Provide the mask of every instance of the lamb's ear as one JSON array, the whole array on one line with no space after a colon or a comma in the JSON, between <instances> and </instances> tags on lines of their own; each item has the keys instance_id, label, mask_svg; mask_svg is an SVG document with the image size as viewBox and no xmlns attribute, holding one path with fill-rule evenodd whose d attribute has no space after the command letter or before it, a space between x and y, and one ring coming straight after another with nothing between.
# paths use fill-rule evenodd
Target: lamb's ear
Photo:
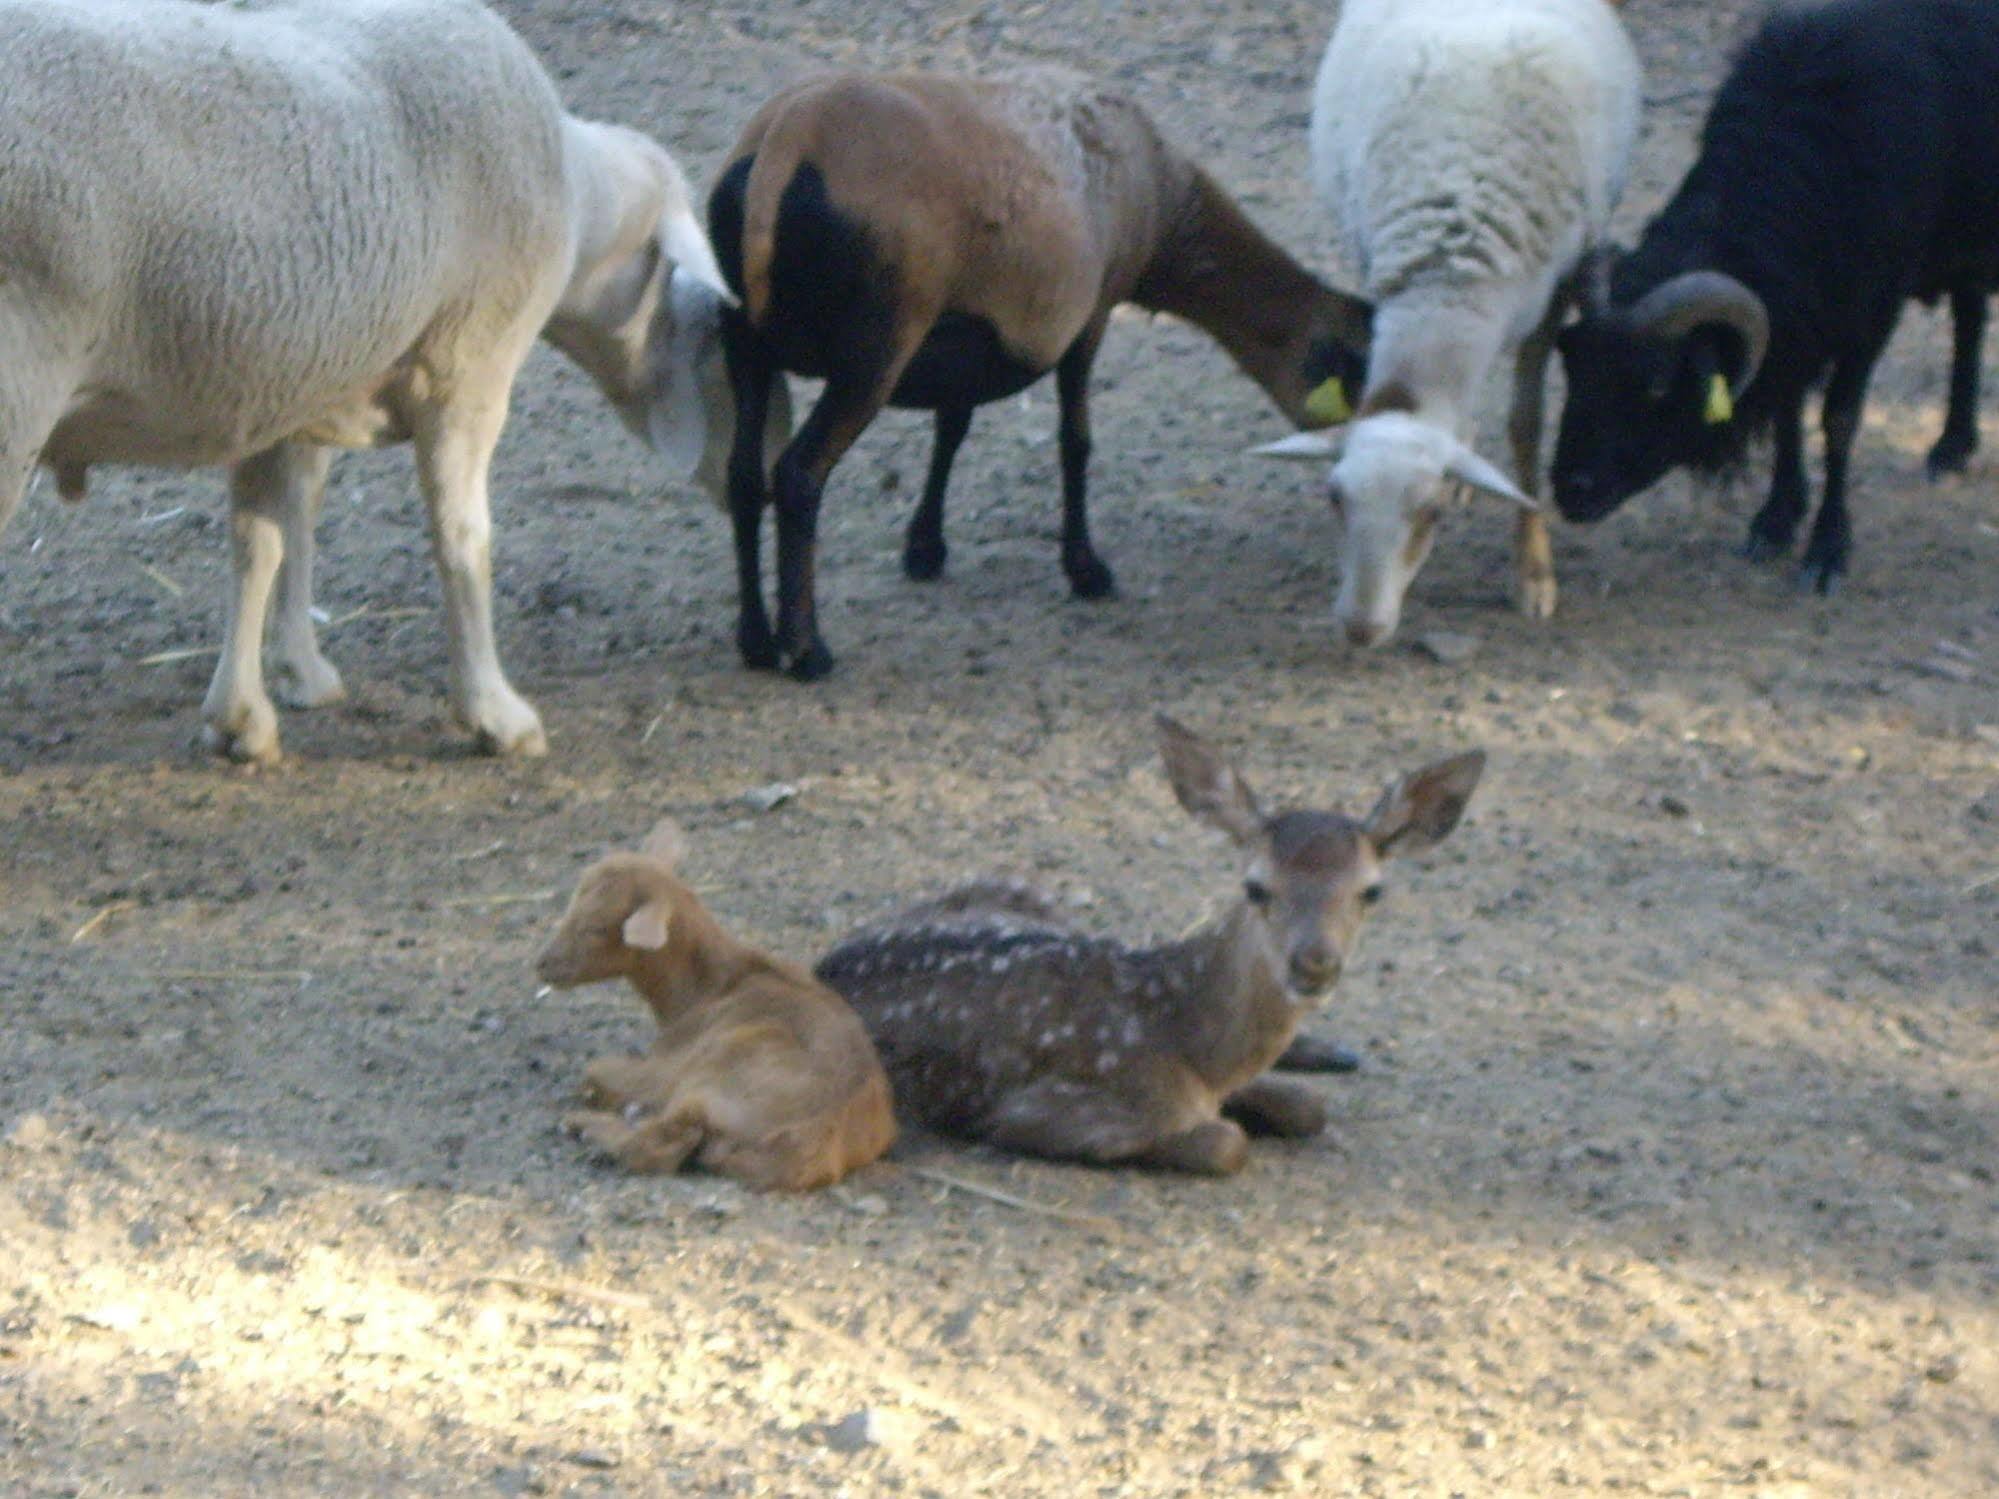
<instances>
[{"instance_id":1,"label":"lamb's ear","mask_svg":"<svg viewBox=\"0 0 1999 1499\"><path fill-rule=\"evenodd\" d=\"M1483 772L1486 757L1483 750L1475 750L1436 763L1397 780L1389 786L1364 824L1364 831L1380 856L1399 855L1420 851L1438 843L1456 827Z\"/></svg>"},{"instance_id":2,"label":"lamb's ear","mask_svg":"<svg viewBox=\"0 0 1999 1499\"><path fill-rule=\"evenodd\" d=\"M1445 474L1478 492L1509 501L1528 511L1537 511L1541 508L1539 502L1519 489L1496 465L1481 457L1467 446L1460 444L1445 465Z\"/></svg>"},{"instance_id":3,"label":"lamb's ear","mask_svg":"<svg viewBox=\"0 0 1999 1499\"><path fill-rule=\"evenodd\" d=\"M1302 462L1329 462L1336 458L1340 450L1339 443L1321 432L1308 431L1296 433L1276 441L1260 445L1250 450L1252 456Z\"/></svg>"},{"instance_id":4,"label":"lamb's ear","mask_svg":"<svg viewBox=\"0 0 1999 1499\"><path fill-rule=\"evenodd\" d=\"M685 832L672 818L662 818L653 828L640 846L639 852L672 870L677 869L687 850L688 842Z\"/></svg>"},{"instance_id":5,"label":"lamb's ear","mask_svg":"<svg viewBox=\"0 0 1999 1499\"><path fill-rule=\"evenodd\" d=\"M1248 784L1219 751L1165 714L1159 714L1155 720L1168 777L1183 808L1195 818L1225 832L1239 842L1248 843L1262 836L1265 821Z\"/></svg>"},{"instance_id":6,"label":"lamb's ear","mask_svg":"<svg viewBox=\"0 0 1999 1499\"><path fill-rule=\"evenodd\" d=\"M650 898L642 904L627 917L622 929L623 941L628 948L645 951L658 951L667 945L671 915L669 907L662 898Z\"/></svg>"}]
</instances>

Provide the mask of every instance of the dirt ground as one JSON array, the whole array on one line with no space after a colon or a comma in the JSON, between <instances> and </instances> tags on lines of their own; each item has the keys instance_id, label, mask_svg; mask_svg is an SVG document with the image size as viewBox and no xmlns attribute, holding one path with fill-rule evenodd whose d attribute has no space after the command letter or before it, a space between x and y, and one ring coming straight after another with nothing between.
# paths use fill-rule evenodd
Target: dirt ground
<instances>
[{"instance_id":1,"label":"dirt ground","mask_svg":"<svg viewBox=\"0 0 1999 1499\"><path fill-rule=\"evenodd\" d=\"M216 476L110 475L73 511L44 482L0 545L0 1481L8 1494L1466 1494L1954 1495L1999 1493L1999 461L1938 487L1919 474L1939 422L1947 341L1938 315L1913 310L1878 380L1856 462L1854 577L1829 603L1733 556L1756 486L1717 495L1674 481L1597 529L1559 532L1560 617L1533 627L1505 609L1509 522L1492 507L1455 514L1414 594L1404 640L1440 628L1476 638L1469 662L1347 652L1330 629L1331 517L1301 473L1242 456L1282 425L1215 349L1179 326L1120 321L1098 380L1097 532L1124 598L1073 603L1056 566L1051 392L985 409L959 467L948 581L906 584L896 556L929 436L921 417L885 419L840 472L825 514L824 625L842 669L812 689L738 670L727 527L699 501L671 494L573 371L542 354L524 378L497 482L502 648L554 737L542 763L474 759L444 711L442 627L406 453L343 458L327 508L322 595L351 702L285 718L289 764L255 776L207 762L192 745L225 583ZM1038 1165L918 1138L833 1193L775 1200L708 1178L627 1180L591 1163L554 1125L587 1059L644 1040L637 1003L611 987L539 997L528 963L582 864L670 811L693 832L692 874L724 920L800 958L902 898L996 865L1032 872L1108 931L1172 934L1236 888L1230 857L1173 807L1149 739L1158 706L1222 737L1273 797L1362 803L1397 769L1477 743L1494 763L1465 828L1398 883L1319 1030L1365 1051L1363 1074L1324 1082L1336 1125L1322 1142L1260 1146L1244 1175L1222 1183ZM755 101L808 67L1064 58L1124 81L1308 260L1333 263L1304 179L1307 90L1331 7L1298 1L990 3L515 0L505 5L580 108L654 129L705 176ZM1742 21L1737 6L1633 0L1652 104L1627 226L1662 201ZM763 813L745 795L781 781L798 794Z\"/></svg>"}]
</instances>

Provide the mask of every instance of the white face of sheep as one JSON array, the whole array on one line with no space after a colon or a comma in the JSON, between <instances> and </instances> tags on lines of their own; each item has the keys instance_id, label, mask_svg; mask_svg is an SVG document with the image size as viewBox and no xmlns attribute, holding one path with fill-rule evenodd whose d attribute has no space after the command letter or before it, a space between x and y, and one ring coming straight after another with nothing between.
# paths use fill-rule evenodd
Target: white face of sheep
<instances>
[{"instance_id":1,"label":"white face of sheep","mask_svg":"<svg viewBox=\"0 0 1999 1499\"><path fill-rule=\"evenodd\" d=\"M1260 455L1311 462L1333 461L1329 494L1342 535L1340 584L1334 607L1335 617L1353 645L1373 647L1390 640L1398 624L1404 595L1429 554L1447 500L1458 486L1533 510L1539 507L1498 469L1444 429L1397 411L1365 417L1336 438L1319 433L1302 433L1256 450Z\"/></svg>"}]
</instances>

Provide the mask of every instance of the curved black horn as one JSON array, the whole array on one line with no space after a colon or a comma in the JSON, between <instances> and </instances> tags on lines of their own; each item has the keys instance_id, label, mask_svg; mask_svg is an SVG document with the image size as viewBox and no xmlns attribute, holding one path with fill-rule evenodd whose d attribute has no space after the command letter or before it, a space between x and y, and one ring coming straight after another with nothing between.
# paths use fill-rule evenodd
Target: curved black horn
<instances>
[{"instance_id":1,"label":"curved black horn","mask_svg":"<svg viewBox=\"0 0 1999 1499\"><path fill-rule=\"evenodd\" d=\"M1761 298L1739 281L1721 272L1703 270L1682 274L1655 287L1630 308L1631 323L1642 332L1667 340L1678 339L1702 326L1719 325L1737 334L1744 343L1744 361L1732 384L1731 394L1738 399L1754 379L1769 348L1769 318Z\"/></svg>"}]
</instances>

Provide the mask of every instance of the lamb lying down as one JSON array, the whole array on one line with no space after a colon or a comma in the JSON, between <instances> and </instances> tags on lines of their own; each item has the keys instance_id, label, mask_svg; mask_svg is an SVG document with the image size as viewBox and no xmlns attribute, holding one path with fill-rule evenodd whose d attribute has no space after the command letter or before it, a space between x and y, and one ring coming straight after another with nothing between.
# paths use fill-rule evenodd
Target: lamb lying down
<instances>
[{"instance_id":1,"label":"lamb lying down","mask_svg":"<svg viewBox=\"0 0 1999 1499\"><path fill-rule=\"evenodd\" d=\"M586 871L558 930L536 963L540 979L560 989L624 977L650 1006L661 1028L649 1053L601 1058L586 1070L584 1109L567 1116L566 1126L633 1172L672 1172L691 1162L764 1189L805 1190L828 1185L879 1157L896 1138L888 1085L872 1044L848 1004L802 969L730 938L675 872L684 849L684 834L670 821L659 824L638 853L611 855Z\"/></svg>"}]
</instances>

